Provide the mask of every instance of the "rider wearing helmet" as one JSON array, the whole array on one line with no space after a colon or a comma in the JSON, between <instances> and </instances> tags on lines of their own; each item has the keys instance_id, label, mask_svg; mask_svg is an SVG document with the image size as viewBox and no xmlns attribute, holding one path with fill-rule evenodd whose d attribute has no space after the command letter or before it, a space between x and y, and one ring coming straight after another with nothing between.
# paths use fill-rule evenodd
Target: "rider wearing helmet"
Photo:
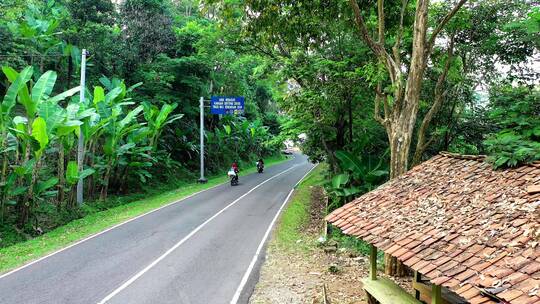
<instances>
[{"instance_id":1,"label":"rider wearing helmet","mask_svg":"<svg viewBox=\"0 0 540 304\"><path fill-rule=\"evenodd\" d=\"M237 173L239 172L239 168L237 163L235 160L232 164L232 167L231 168Z\"/></svg>"}]
</instances>

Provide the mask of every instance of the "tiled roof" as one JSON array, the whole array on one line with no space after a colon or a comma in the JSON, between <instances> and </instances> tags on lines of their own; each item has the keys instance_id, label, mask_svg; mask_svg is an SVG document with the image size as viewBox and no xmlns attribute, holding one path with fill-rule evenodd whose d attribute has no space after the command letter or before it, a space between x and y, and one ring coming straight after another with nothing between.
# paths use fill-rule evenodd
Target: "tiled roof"
<instances>
[{"instance_id":1,"label":"tiled roof","mask_svg":"<svg viewBox=\"0 0 540 304\"><path fill-rule=\"evenodd\" d=\"M507 170L494 170L482 158L464 157L448 154L441 154L415 167L404 175L385 184L331 213L326 219L347 234L358 237L399 259L406 265L419 272L433 283L446 287L472 303L498 303L482 294L486 292L510 303L540 303L540 192L536 191L540 183L540 163Z\"/></svg>"}]
</instances>

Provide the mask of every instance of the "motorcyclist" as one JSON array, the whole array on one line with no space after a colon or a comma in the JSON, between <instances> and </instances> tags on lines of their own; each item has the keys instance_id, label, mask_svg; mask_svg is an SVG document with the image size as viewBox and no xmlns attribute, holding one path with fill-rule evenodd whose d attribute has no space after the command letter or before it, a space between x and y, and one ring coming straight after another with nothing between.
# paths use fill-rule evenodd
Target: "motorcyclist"
<instances>
[{"instance_id":1,"label":"motorcyclist","mask_svg":"<svg viewBox=\"0 0 540 304\"><path fill-rule=\"evenodd\" d=\"M264 166L264 162L262 158L260 158L257 162L256 164L258 172L261 173L263 172Z\"/></svg>"},{"instance_id":2,"label":"motorcyclist","mask_svg":"<svg viewBox=\"0 0 540 304\"><path fill-rule=\"evenodd\" d=\"M235 172L237 177L238 177L239 169L238 165L236 161L235 160L232 164L231 169Z\"/></svg>"}]
</instances>

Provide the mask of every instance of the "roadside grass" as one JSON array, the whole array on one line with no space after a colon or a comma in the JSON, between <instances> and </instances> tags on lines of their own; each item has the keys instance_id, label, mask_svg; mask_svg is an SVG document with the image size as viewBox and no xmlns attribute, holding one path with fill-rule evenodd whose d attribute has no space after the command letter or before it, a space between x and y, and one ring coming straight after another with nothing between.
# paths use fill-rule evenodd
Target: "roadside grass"
<instances>
[{"instance_id":1,"label":"roadside grass","mask_svg":"<svg viewBox=\"0 0 540 304\"><path fill-rule=\"evenodd\" d=\"M288 205L282 215L279 223L276 229L274 245L286 249L298 248L305 249L309 249L308 241L304 229L309 224L311 203L312 187L317 186L321 186L324 182L324 173L327 167L323 164L320 164L299 184Z\"/></svg>"},{"instance_id":2,"label":"roadside grass","mask_svg":"<svg viewBox=\"0 0 540 304\"><path fill-rule=\"evenodd\" d=\"M228 177L224 174L220 174L222 175L210 177L207 184L192 183L188 183L176 189L153 195L102 211L91 213L79 219L74 220L65 225L59 227L38 237L4 248L0 248L0 274L65 247L75 242L100 232L106 229L140 215L168 204L182 199L192 194L218 185L228 181ZM264 160L267 167L284 162L290 158L281 155ZM243 170L243 174L248 174L256 172L256 168L251 167ZM93 207L90 205L82 207L91 212ZM140 197L139 193L135 197Z\"/></svg>"},{"instance_id":3,"label":"roadside grass","mask_svg":"<svg viewBox=\"0 0 540 304\"><path fill-rule=\"evenodd\" d=\"M305 227L309 224L311 203L312 187L317 186L322 186L325 182L325 173L327 168L325 164L321 164L316 168L300 183L292 197L290 203L286 208L276 229L275 238L271 245L287 250L293 249L297 250L308 251L314 248L316 244L315 236L310 236L305 233ZM339 229L329 225L326 243L334 241L339 248L348 250L364 256L369 256L370 252L370 247L368 243L357 238L343 234ZM379 251L378 254L379 266L383 265L384 259L384 254Z\"/></svg>"}]
</instances>

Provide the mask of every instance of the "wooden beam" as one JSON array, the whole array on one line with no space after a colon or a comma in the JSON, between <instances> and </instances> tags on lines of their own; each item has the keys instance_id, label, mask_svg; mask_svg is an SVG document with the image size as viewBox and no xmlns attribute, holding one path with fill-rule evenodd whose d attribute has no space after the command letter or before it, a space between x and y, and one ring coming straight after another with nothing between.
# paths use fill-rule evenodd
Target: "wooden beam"
<instances>
[{"instance_id":1,"label":"wooden beam","mask_svg":"<svg viewBox=\"0 0 540 304\"><path fill-rule=\"evenodd\" d=\"M373 303L390 304L420 304L424 303L418 300L417 300L407 291L403 289L397 284L389 279L381 277L376 280L372 280L368 277L361 280L364 289L376 302Z\"/></svg>"},{"instance_id":2,"label":"wooden beam","mask_svg":"<svg viewBox=\"0 0 540 304\"><path fill-rule=\"evenodd\" d=\"M432 304L442 304L441 287L442 286L438 285L433 284L432 287Z\"/></svg>"},{"instance_id":3,"label":"wooden beam","mask_svg":"<svg viewBox=\"0 0 540 304\"><path fill-rule=\"evenodd\" d=\"M376 280L377 278L377 248L373 245L370 244L370 279L372 280Z\"/></svg>"},{"instance_id":4,"label":"wooden beam","mask_svg":"<svg viewBox=\"0 0 540 304\"><path fill-rule=\"evenodd\" d=\"M414 271L414 280L413 287L414 289L415 285L414 283L418 283L421 282L421 275L418 271ZM415 298L418 300L420 300L420 296L421 294L419 290L415 289Z\"/></svg>"}]
</instances>

